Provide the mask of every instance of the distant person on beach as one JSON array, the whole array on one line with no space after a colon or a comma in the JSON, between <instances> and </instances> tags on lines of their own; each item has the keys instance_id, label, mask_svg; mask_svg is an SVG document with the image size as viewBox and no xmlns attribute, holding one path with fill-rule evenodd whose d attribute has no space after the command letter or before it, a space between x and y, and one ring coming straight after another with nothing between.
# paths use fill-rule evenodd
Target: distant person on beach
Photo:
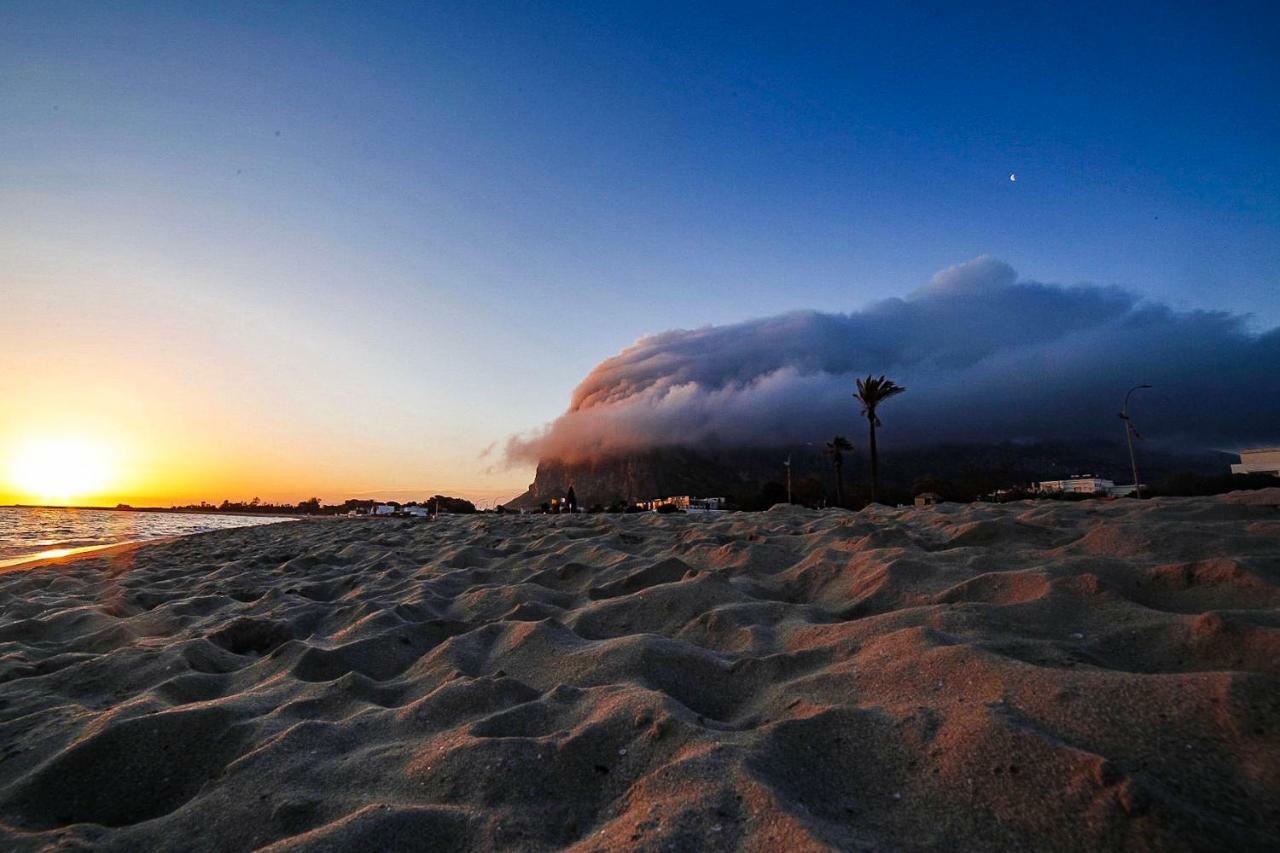
<instances>
[{"instance_id":1,"label":"distant person on beach","mask_svg":"<svg viewBox=\"0 0 1280 853\"><path fill-rule=\"evenodd\" d=\"M577 512L577 500L575 491L572 485L568 489L566 496L565 501L571 514Z\"/></svg>"}]
</instances>

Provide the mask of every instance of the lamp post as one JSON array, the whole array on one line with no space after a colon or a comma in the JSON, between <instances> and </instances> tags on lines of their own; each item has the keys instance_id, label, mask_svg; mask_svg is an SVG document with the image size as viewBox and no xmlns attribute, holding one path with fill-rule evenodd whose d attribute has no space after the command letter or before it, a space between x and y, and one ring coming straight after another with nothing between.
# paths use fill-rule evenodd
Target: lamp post
<instances>
[{"instance_id":1,"label":"lamp post","mask_svg":"<svg viewBox=\"0 0 1280 853\"><path fill-rule=\"evenodd\" d=\"M1133 442L1134 429L1128 412L1129 398L1135 390L1152 388L1150 384L1141 384L1129 389L1126 395L1123 408L1119 416L1125 423L1125 430L1132 471L1135 497L1141 499L1141 490Z\"/></svg>"}]
</instances>

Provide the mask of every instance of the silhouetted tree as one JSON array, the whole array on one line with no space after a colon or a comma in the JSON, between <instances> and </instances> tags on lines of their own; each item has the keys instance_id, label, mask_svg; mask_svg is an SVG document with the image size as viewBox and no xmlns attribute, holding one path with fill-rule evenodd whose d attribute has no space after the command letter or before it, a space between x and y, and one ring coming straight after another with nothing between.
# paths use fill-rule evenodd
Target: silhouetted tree
<instances>
[{"instance_id":1,"label":"silhouetted tree","mask_svg":"<svg viewBox=\"0 0 1280 853\"><path fill-rule=\"evenodd\" d=\"M786 503L788 498L786 488L780 483L769 481L762 485L757 501L758 502L754 509L768 509L777 504Z\"/></svg>"},{"instance_id":2,"label":"silhouetted tree","mask_svg":"<svg viewBox=\"0 0 1280 853\"><path fill-rule=\"evenodd\" d=\"M864 379L856 379L857 392L853 395L862 402L862 413L869 421L869 452L872 486L872 502L879 502L879 484L878 455L876 439L878 427L882 425L877 415L878 406L891 397L903 393L906 389L882 375L877 379L869 375Z\"/></svg>"},{"instance_id":3,"label":"silhouetted tree","mask_svg":"<svg viewBox=\"0 0 1280 853\"><path fill-rule=\"evenodd\" d=\"M436 494L422 505L431 507L436 513L443 512L457 514L472 514L477 512L475 505L469 500Z\"/></svg>"},{"instance_id":4,"label":"silhouetted tree","mask_svg":"<svg viewBox=\"0 0 1280 853\"><path fill-rule=\"evenodd\" d=\"M837 505L841 507L845 505L843 470L844 454L853 450L853 445L848 439L841 435L837 435L825 445L825 452L831 459L836 473L836 487Z\"/></svg>"},{"instance_id":5,"label":"silhouetted tree","mask_svg":"<svg viewBox=\"0 0 1280 853\"><path fill-rule=\"evenodd\" d=\"M1176 472L1159 480L1149 489L1144 486L1143 493L1147 496L1201 496L1219 494L1237 490L1251 490L1276 487L1280 482L1274 475L1260 473L1207 475L1190 472Z\"/></svg>"}]
</instances>

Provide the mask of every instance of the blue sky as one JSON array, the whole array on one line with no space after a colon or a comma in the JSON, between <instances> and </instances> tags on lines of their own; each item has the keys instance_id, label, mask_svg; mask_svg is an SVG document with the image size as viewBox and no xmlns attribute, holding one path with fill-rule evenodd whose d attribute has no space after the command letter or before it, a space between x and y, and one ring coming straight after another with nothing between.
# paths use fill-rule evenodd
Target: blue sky
<instances>
[{"instance_id":1,"label":"blue sky","mask_svg":"<svg viewBox=\"0 0 1280 853\"><path fill-rule=\"evenodd\" d=\"M1036 281L1116 283L1178 306L1253 312L1258 328L1280 324L1280 12L1271 4L1072 4L854 5L678 4L6 4L0 8L0 283L11 311L6 332L56 387L111 348L157 358L177 352L168 387L192 381L227 390L246 429L289 411L272 429L308 422L301 447L323 457L374 435L409 463L371 462L368 486L500 488L528 481L528 471L472 473L483 446L556 417L575 383L599 361L646 332L737 321L802 307L843 312L917 288L938 270L989 253ZM47 349L59 334L104 346L49 362Z\"/></svg>"}]
</instances>

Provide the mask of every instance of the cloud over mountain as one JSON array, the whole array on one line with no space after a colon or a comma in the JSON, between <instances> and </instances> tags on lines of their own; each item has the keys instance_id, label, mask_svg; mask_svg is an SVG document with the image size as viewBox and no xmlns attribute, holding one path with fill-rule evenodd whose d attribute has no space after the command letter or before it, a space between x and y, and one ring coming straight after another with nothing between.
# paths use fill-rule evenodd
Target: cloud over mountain
<instances>
[{"instance_id":1,"label":"cloud over mountain","mask_svg":"<svg viewBox=\"0 0 1280 853\"><path fill-rule=\"evenodd\" d=\"M1173 444L1222 446L1280 439L1280 328L1255 334L1244 316L1212 311L1178 311L1120 288L1089 285L1062 286L1019 280L1011 266L989 256L941 271L909 297L887 299L846 315L802 311L729 325L671 331L645 337L596 366L574 390L568 411L539 431L509 440L506 457L514 463L556 458L571 461L658 446L770 446L823 440L838 432L860 440L864 426L853 398L853 376L885 373L909 389L882 409L885 442L902 445L955 441L1123 436L1116 414L1127 388L1142 381L1156 386L1135 400L1135 421L1146 436Z\"/></svg>"}]
</instances>

